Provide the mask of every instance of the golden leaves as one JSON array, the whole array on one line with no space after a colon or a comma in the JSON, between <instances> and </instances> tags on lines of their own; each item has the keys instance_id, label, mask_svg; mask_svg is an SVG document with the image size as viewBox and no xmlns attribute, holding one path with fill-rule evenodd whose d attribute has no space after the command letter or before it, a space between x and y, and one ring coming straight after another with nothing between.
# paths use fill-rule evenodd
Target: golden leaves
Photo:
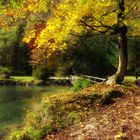
<instances>
[{"instance_id":1,"label":"golden leaves","mask_svg":"<svg viewBox=\"0 0 140 140\"><path fill-rule=\"evenodd\" d=\"M88 17L87 23L92 27L92 26L96 26L100 31L104 30L102 26L102 24L109 26L115 25L117 22L117 11L113 12L116 8L116 1L112 0L62 0L58 2L56 2L52 0L24 0L22 4L19 7L13 8L9 6L6 7L1 11L1 15L4 15L3 19L5 19L9 22L19 21L17 20L20 19L26 19L33 20L36 22L34 23L28 22L30 23L28 23L31 28L27 28L30 30L28 30L26 35L23 40L26 42L30 42L31 39L35 37L35 41L34 42L36 47L39 48L44 48L47 50L46 57L51 57L51 54L58 51L63 51L68 47L67 42L71 42L71 37L70 33L73 32L77 34L81 34L85 32L89 31L90 27L86 27L86 26L81 24L80 21L84 17ZM32 32L33 28L32 26L39 20L42 20L46 22L46 27L35 36L35 31L34 33ZM136 22L128 21L131 22L131 26L134 26L135 30L139 28L139 24L134 23ZM0 26L4 26L5 22L4 23L1 19L3 18L0 18ZM129 11L128 8L127 11Z\"/></svg>"}]
</instances>

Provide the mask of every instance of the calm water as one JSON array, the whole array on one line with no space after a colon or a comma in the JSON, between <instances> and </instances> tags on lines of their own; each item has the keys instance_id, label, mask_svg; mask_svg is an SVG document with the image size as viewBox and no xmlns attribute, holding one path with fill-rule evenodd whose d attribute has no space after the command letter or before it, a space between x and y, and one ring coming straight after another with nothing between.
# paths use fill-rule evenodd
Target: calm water
<instances>
[{"instance_id":1,"label":"calm water","mask_svg":"<svg viewBox=\"0 0 140 140\"><path fill-rule=\"evenodd\" d=\"M0 86L0 132L3 130L8 128L9 129L23 121L23 119L25 115L26 110L30 109L33 103L39 103L41 100L42 96L46 96L49 94L55 94L63 92L63 93L68 91L69 89L68 87L56 86L38 87L16 87L8 86L10 87L4 86Z\"/></svg>"}]
</instances>

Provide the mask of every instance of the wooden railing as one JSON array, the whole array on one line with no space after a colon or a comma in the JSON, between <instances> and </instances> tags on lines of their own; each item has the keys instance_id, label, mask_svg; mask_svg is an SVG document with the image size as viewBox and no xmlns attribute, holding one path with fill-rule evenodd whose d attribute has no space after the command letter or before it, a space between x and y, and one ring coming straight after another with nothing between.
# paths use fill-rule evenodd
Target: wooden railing
<instances>
[{"instance_id":1,"label":"wooden railing","mask_svg":"<svg viewBox=\"0 0 140 140\"><path fill-rule=\"evenodd\" d=\"M52 80L61 81L65 80L63 81L68 81L72 84L75 84L73 83L79 79L82 79L82 77L88 78L91 82L91 83L95 83L93 84L102 82L106 81L106 79L98 77L97 77L86 75L81 76L83 77L72 75L65 77L51 77L48 79Z\"/></svg>"},{"instance_id":2,"label":"wooden railing","mask_svg":"<svg viewBox=\"0 0 140 140\"><path fill-rule=\"evenodd\" d=\"M96 77L87 75L83 75L83 77L87 78L93 83L97 83L106 81L106 79L104 78ZM81 79L81 77L72 75L70 76L71 80L70 78L71 82L72 82L76 80Z\"/></svg>"},{"instance_id":3,"label":"wooden railing","mask_svg":"<svg viewBox=\"0 0 140 140\"><path fill-rule=\"evenodd\" d=\"M86 77L90 79L93 83L97 83L106 81L106 79L104 78L96 77L87 75L83 75Z\"/></svg>"}]
</instances>

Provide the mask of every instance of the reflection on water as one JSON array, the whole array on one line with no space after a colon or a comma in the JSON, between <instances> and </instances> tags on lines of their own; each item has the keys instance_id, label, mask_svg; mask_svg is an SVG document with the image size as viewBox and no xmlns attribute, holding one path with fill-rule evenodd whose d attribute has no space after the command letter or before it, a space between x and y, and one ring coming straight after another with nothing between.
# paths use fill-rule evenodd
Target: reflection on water
<instances>
[{"instance_id":1,"label":"reflection on water","mask_svg":"<svg viewBox=\"0 0 140 140\"><path fill-rule=\"evenodd\" d=\"M9 128L13 126L22 122L24 115L26 111L27 110L31 108L32 103L39 103L41 100L42 96L54 93L59 93L68 91L69 88L67 87L54 86L40 87L22 87L4 86L0 86L0 131L6 128Z\"/></svg>"}]
</instances>

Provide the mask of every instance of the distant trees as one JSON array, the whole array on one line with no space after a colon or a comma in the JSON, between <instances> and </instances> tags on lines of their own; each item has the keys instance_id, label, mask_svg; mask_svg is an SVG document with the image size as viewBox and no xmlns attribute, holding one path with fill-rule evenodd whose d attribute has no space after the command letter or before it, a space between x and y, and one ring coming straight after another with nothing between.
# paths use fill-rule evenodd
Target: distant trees
<instances>
[{"instance_id":1,"label":"distant trees","mask_svg":"<svg viewBox=\"0 0 140 140\"><path fill-rule=\"evenodd\" d=\"M120 1L106 1L102 2L102 1L97 2L93 1L81 2L73 3L61 2L59 3L57 8L55 8L53 12L57 14L53 16L47 22L46 27L41 33L36 42L38 47L41 47L46 48L47 52L46 53L47 57L51 57L54 52L58 52L59 50L63 50L67 48L68 46L69 45L65 43L70 41L70 38L68 34L70 34L77 37L89 36L103 34L107 34L116 35L116 40L117 38L116 45L118 46L119 54L119 63L118 68L116 74L111 77L107 82L108 83L122 83L126 71L128 59L127 52L127 36L128 29L129 26L138 26L135 24L131 24L129 20L130 19L132 15L128 18L128 15L132 12L137 11L138 5L138 1L134 1L132 7L130 5L127 1L123 0L118 0ZM84 7L81 12L81 10L82 5ZM74 10L75 9L78 11L73 12Z\"/></svg>"},{"instance_id":2,"label":"distant trees","mask_svg":"<svg viewBox=\"0 0 140 140\"><path fill-rule=\"evenodd\" d=\"M18 75L31 74L31 66L29 66L29 56L30 51L26 44L22 42L22 38L24 34L24 26L25 25L21 24L17 26L12 28L8 32L0 30L0 66L7 67L9 67L11 69L11 73L15 75L20 74Z\"/></svg>"},{"instance_id":3,"label":"distant trees","mask_svg":"<svg viewBox=\"0 0 140 140\"><path fill-rule=\"evenodd\" d=\"M1 66L0 67L0 78L4 79L2 78L6 79L10 78L10 76L11 72L9 68Z\"/></svg>"}]
</instances>

